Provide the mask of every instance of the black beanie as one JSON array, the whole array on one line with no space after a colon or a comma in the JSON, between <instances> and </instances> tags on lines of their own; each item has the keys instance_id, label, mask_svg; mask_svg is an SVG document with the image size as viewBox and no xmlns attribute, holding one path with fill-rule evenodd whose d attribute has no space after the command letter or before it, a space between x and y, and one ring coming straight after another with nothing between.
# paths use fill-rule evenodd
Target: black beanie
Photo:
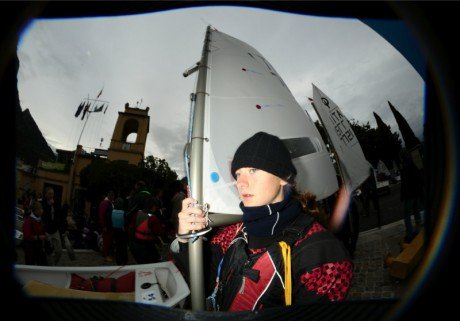
<instances>
[{"instance_id":1,"label":"black beanie","mask_svg":"<svg viewBox=\"0 0 460 321\"><path fill-rule=\"evenodd\" d=\"M290 153L282 141L276 136L263 132L258 132L240 145L236 151L231 166L231 173L236 180L235 172L240 168L245 167L251 167L263 170L291 183L293 183L297 173L296 169L292 163Z\"/></svg>"}]
</instances>

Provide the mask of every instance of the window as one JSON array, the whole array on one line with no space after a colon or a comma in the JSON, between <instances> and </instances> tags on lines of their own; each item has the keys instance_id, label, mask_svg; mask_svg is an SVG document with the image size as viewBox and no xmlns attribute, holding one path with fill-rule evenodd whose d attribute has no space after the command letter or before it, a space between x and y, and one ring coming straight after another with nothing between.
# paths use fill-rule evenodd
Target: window
<instances>
[{"instance_id":1,"label":"window","mask_svg":"<svg viewBox=\"0 0 460 321\"><path fill-rule=\"evenodd\" d=\"M122 148L122 150L127 151L131 150L130 149L131 144L129 143L123 143Z\"/></svg>"},{"instance_id":2,"label":"window","mask_svg":"<svg viewBox=\"0 0 460 321\"><path fill-rule=\"evenodd\" d=\"M300 157L306 155L318 152L320 149L316 148L319 147L308 137L302 137L298 138L284 139L283 142L289 151L292 159Z\"/></svg>"}]
</instances>

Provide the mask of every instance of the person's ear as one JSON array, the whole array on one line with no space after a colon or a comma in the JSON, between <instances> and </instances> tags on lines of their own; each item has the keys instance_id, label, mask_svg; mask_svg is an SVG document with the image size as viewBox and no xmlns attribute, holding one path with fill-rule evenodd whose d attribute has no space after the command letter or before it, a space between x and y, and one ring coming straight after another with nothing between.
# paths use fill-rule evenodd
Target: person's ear
<instances>
[{"instance_id":1,"label":"person's ear","mask_svg":"<svg viewBox=\"0 0 460 321\"><path fill-rule=\"evenodd\" d=\"M288 184L288 182L284 180L281 179L280 181L280 185L283 187Z\"/></svg>"}]
</instances>

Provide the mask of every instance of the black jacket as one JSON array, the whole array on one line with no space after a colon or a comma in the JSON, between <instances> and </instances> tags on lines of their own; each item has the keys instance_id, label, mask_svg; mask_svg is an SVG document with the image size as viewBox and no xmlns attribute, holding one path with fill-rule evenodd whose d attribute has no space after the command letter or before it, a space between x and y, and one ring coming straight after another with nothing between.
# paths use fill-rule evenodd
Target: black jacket
<instances>
[{"instance_id":1,"label":"black jacket","mask_svg":"<svg viewBox=\"0 0 460 321\"><path fill-rule=\"evenodd\" d=\"M283 240L291 246L292 304L319 301L341 301L345 298L349 288L352 275L352 263L348 254L342 243L326 230L308 214L300 213L296 220L275 237L260 238L244 236L244 231L237 232L239 224L232 225L218 230L216 234L210 239L208 250L211 257L210 269L204 274L210 276L207 289L209 295L216 289L216 309L223 311L255 310L265 307L281 306L285 305L284 296L284 265L280 247L278 242ZM180 243L180 251L174 255L178 268L183 270L184 274L188 277L188 244ZM221 264L219 279L219 283L216 288L216 277L219 264Z\"/></svg>"}]
</instances>

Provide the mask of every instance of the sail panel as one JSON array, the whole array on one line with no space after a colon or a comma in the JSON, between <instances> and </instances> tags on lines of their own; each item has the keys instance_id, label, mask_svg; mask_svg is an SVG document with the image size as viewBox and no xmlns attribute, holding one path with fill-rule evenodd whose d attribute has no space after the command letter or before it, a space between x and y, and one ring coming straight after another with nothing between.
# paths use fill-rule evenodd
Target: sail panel
<instances>
[{"instance_id":1,"label":"sail panel","mask_svg":"<svg viewBox=\"0 0 460 321\"><path fill-rule=\"evenodd\" d=\"M294 164L298 170L297 187L300 191L309 191L317 195L317 199L322 199L332 194L338 189L335 171L324 143L314 124L296 101L284 82L270 63L255 49L239 40L217 31L213 30L211 36L207 77L204 130L205 139L203 147L203 200L210 205L210 213L241 214L235 181L230 172L232 158L238 146L245 140L261 130L280 137L292 152ZM308 146L302 150L288 142L298 142L303 140L309 142Z\"/></svg>"},{"instance_id":2,"label":"sail panel","mask_svg":"<svg viewBox=\"0 0 460 321\"><path fill-rule=\"evenodd\" d=\"M340 109L330 98L313 84L313 97L315 108L330 138L338 157L344 181L353 191L366 180L370 173L371 164L366 159L358 140L351 127L347 119L343 114Z\"/></svg>"}]
</instances>

